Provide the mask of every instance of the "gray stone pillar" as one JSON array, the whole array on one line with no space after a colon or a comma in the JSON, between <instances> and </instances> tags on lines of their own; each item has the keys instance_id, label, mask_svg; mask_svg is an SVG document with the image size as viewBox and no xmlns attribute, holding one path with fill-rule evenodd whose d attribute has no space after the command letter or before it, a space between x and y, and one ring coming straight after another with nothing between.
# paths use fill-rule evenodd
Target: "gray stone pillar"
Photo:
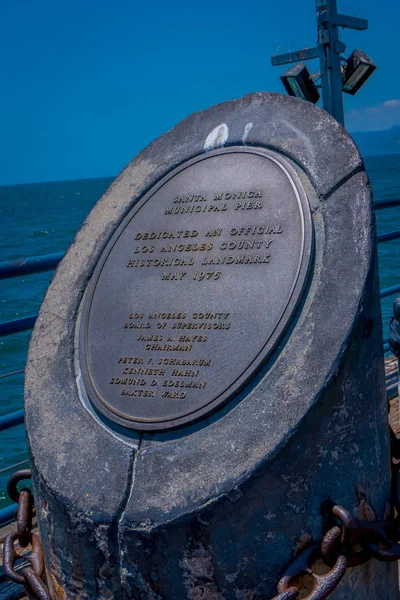
<instances>
[{"instance_id":1,"label":"gray stone pillar","mask_svg":"<svg viewBox=\"0 0 400 600\"><path fill-rule=\"evenodd\" d=\"M44 301L31 341L26 376L26 420L40 527L53 597L66 599L245 600L275 596L275 584L296 548L322 536L321 503L329 497L358 515L385 516L390 496L390 468L375 232L369 184L359 152L347 132L325 112L305 102L277 94L257 93L192 115L149 146L130 163L92 210L58 269ZM331 599L398 599L397 565L372 562L348 572Z\"/></svg>"}]
</instances>

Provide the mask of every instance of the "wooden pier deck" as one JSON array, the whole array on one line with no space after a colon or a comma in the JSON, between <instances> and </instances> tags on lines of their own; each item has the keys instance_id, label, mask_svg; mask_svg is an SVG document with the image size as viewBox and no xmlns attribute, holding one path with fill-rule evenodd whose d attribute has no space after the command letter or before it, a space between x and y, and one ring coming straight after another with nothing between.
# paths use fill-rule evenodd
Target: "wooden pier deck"
<instances>
[{"instance_id":1,"label":"wooden pier deck","mask_svg":"<svg viewBox=\"0 0 400 600\"><path fill-rule=\"evenodd\" d=\"M393 355L385 360L386 384L390 409L389 416L389 422L396 436L400 436L400 400L398 395L399 389L399 380L398 361Z\"/></svg>"}]
</instances>

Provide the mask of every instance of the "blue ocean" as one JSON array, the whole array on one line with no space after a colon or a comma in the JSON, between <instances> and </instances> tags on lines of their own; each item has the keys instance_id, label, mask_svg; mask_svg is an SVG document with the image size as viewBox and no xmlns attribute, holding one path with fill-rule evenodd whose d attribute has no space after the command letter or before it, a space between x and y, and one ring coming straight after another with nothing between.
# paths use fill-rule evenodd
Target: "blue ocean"
<instances>
[{"instance_id":1,"label":"blue ocean","mask_svg":"<svg viewBox=\"0 0 400 600\"><path fill-rule=\"evenodd\" d=\"M96 179L32 184L0 187L0 235L1 261L23 258L56 252L65 251L90 210L111 183L113 178ZM23 370L31 332L25 332L12 336L0 338L0 416L23 408L23 372L4 378L5 373ZM36 314L52 276L52 272L0 281L0 322ZM400 154L385 156L369 157L365 160L375 199L398 198L400 194ZM7 479L14 465L27 466L27 454L24 430L22 425L0 433L0 508L8 503L4 493ZM379 251L381 289L394 285L400 281L400 240L380 244ZM378 233L400 230L400 208L377 211ZM392 310L393 296L382 300L384 338L387 339L389 322Z\"/></svg>"}]
</instances>

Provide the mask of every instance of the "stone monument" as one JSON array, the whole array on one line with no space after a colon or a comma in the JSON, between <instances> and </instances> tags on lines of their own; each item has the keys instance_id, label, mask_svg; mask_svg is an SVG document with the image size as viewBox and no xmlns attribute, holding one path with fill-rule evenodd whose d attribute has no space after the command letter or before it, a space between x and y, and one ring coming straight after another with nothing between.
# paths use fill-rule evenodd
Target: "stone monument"
<instances>
[{"instance_id":1,"label":"stone monument","mask_svg":"<svg viewBox=\"0 0 400 600\"><path fill-rule=\"evenodd\" d=\"M257 93L192 115L146 148L128 165L92 210L58 269L44 301L31 341L26 378L26 422L49 582L54 597L67 599L244 600L273 597L277 580L296 549L321 536L321 503L329 497L359 515L367 509L382 519L390 496L390 472L375 233L369 184L359 152L346 131L326 113L306 102L277 94ZM395 567L375 562L348 572L332 598L364 598L363 581L368 577L368 599L381 600L384 579L387 599L397 598Z\"/></svg>"}]
</instances>

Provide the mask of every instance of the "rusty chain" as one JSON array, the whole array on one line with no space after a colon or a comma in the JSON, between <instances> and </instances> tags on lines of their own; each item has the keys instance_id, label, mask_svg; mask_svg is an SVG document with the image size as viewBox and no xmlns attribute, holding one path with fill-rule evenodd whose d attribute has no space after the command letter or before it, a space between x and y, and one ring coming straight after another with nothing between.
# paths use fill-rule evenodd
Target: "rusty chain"
<instances>
[{"instance_id":1,"label":"rusty chain","mask_svg":"<svg viewBox=\"0 0 400 600\"><path fill-rule=\"evenodd\" d=\"M330 500L323 503L322 512L329 527L321 542L316 542L302 550L290 564L277 584L278 594L271 600L297 600L304 585L304 575L311 579L312 589L306 596L302 596L302 600L325 600L339 584L347 569L361 565L373 558L384 562L400 560L400 515L399 476L400 462L400 442L391 429L392 483L392 508L393 516L391 520L364 521L356 519L349 511ZM393 508L397 512L395 517Z\"/></svg>"},{"instance_id":2,"label":"rusty chain","mask_svg":"<svg viewBox=\"0 0 400 600\"><path fill-rule=\"evenodd\" d=\"M3 549L3 560L4 572L9 579L25 587L29 600L51 600L48 588L43 580L44 568L44 559L42 543L38 535L32 531L32 520L35 513L33 496L29 488L24 488L18 492L19 481L31 479L31 470L22 470L14 473L10 478L7 485L7 492L11 499L19 504L16 512L17 530L9 534L5 539ZM15 545L17 541L22 549L31 544L32 550L28 556L23 557L16 552ZM30 565L17 572L15 565L22 557L29 561Z\"/></svg>"}]
</instances>

